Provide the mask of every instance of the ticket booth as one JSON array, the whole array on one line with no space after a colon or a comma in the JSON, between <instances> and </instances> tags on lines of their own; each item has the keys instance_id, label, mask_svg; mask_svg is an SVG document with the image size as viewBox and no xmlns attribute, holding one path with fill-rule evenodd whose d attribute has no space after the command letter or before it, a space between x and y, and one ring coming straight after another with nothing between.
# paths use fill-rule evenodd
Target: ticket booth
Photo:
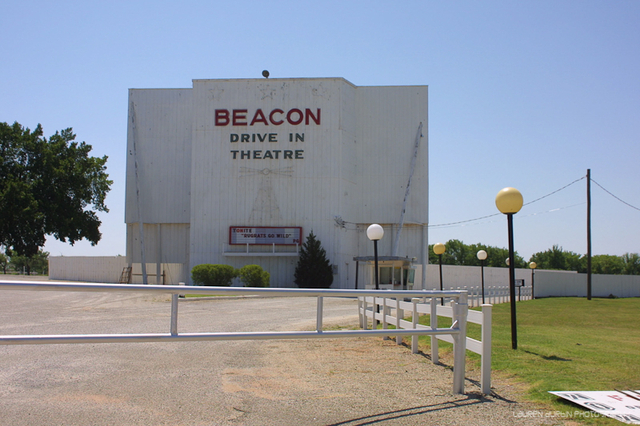
<instances>
[{"instance_id":1,"label":"ticket booth","mask_svg":"<svg viewBox=\"0 0 640 426\"><path fill-rule=\"evenodd\" d=\"M417 266L413 264L413 259L404 257L388 256L379 256L378 261L379 289L398 290L412 290L414 286ZM373 256L364 256L362 257L354 257L356 264L356 289L375 289L375 260Z\"/></svg>"}]
</instances>

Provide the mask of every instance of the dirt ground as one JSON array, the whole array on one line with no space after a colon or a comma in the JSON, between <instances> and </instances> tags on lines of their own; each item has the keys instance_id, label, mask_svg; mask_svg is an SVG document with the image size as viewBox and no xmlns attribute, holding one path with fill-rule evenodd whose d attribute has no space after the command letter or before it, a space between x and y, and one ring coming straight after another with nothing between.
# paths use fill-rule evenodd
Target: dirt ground
<instances>
[{"instance_id":1,"label":"dirt ground","mask_svg":"<svg viewBox=\"0 0 640 426\"><path fill-rule=\"evenodd\" d=\"M503 380L493 378L493 395L484 397L479 393L478 372L469 372L466 384L466 395L454 395L452 371L447 366L434 365L425 354L412 354L409 347L378 338L161 343L131 343L0 346L0 401L0 425L340 425L497 425L530 425L553 424L553 419L541 418L539 408L523 402L518 389ZM31 334L119 333L166 332L169 325L169 298L117 294L0 291L0 335ZM180 301L179 331L249 331L257 329L294 330L308 329L315 319L315 298L209 298L205 300ZM355 302L347 299L324 299L325 324L356 324Z\"/></svg>"}]
</instances>

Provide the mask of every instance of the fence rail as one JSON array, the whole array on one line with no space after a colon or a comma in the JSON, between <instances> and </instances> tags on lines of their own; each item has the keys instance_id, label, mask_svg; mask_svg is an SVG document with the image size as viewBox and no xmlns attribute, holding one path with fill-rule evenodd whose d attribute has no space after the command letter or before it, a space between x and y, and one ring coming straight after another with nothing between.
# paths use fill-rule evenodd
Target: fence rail
<instances>
[{"instance_id":1,"label":"fence rail","mask_svg":"<svg viewBox=\"0 0 640 426\"><path fill-rule=\"evenodd\" d=\"M169 333L127 334L46 335L0 335L0 345L97 343L134 342L167 342L190 341L293 339L355 337L363 336L434 335L450 335L455 342L453 393L464 393L466 339L458 338L466 335L467 305L467 292L462 290L434 291L413 291L318 289L264 288L142 285L32 282L0 282L0 290L84 292L139 292L155 294L171 294L171 308L169 326ZM230 333L226 332L204 333L178 333L178 315L179 295L188 293L207 295L250 295L292 297L317 297L316 331L252 332ZM360 296L410 298L451 298L457 317L451 327L436 330L416 327L412 329L382 330L323 330L323 297L343 297L356 298Z\"/></svg>"},{"instance_id":2,"label":"fence rail","mask_svg":"<svg viewBox=\"0 0 640 426\"><path fill-rule=\"evenodd\" d=\"M446 306L441 306L441 301L436 298L431 298L428 303L425 298L412 298L410 303L402 299L366 297L360 297L359 302L360 325L365 330L368 326L368 319L371 318L372 329L376 329L378 324L382 324L382 329L386 330L390 324L398 329L430 329L435 332L431 335L431 359L434 364L439 363L438 346L438 339L454 344L454 352L457 341L451 333L442 333L438 325L438 317L450 317L454 326L460 314L457 310L456 303L450 303ZM482 304L482 311L469 310L467 314L467 322L481 325L481 341L466 336L466 349L481 355L481 392L488 395L491 391L491 332L492 304ZM421 315L430 315L430 326L419 324L419 316ZM418 334L412 336L412 353L418 353ZM402 336L396 336L396 344L402 344ZM405 320L410 315L411 321Z\"/></svg>"},{"instance_id":3,"label":"fence rail","mask_svg":"<svg viewBox=\"0 0 640 426\"><path fill-rule=\"evenodd\" d=\"M484 304L491 304L510 303L510 295L509 286L485 286L484 297ZM455 290L464 290L468 292L469 307L479 307L483 305L482 290L481 286L463 286L461 287L456 287ZM516 287L515 289L516 301L532 300L532 288L529 286Z\"/></svg>"}]
</instances>

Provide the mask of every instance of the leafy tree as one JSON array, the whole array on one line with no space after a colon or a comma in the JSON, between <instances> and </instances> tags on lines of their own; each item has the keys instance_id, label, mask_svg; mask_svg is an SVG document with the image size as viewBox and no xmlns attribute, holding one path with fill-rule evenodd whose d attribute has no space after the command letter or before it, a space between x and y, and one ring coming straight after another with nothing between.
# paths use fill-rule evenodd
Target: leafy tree
<instances>
[{"instance_id":1,"label":"leafy tree","mask_svg":"<svg viewBox=\"0 0 640 426\"><path fill-rule=\"evenodd\" d=\"M622 257L624 264L624 269L623 273L627 275L640 275L640 255L636 253L625 253Z\"/></svg>"},{"instance_id":2,"label":"leafy tree","mask_svg":"<svg viewBox=\"0 0 640 426\"><path fill-rule=\"evenodd\" d=\"M12 253L10 260L12 267L17 271L25 270L26 275L31 275L32 271L37 274L48 275L48 262L49 252L43 252L41 249L33 256L22 256Z\"/></svg>"},{"instance_id":3,"label":"leafy tree","mask_svg":"<svg viewBox=\"0 0 640 426\"><path fill-rule=\"evenodd\" d=\"M570 251L566 251L561 247L554 245L551 249L541 252L536 253L531 257L530 261L536 262L537 268L541 269L554 270L577 271L581 271L584 263L580 255Z\"/></svg>"},{"instance_id":4,"label":"leafy tree","mask_svg":"<svg viewBox=\"0 0 640 426\"><path fill-rule=\"evenodd\" d=\"M0 123L0 218L0 243L6 250L12 249L20 256L33 257L44 244L46 235L52 235L60 241L74 243L84 238L94 245L102 238L98 228L101 224L95 211L109 212L104 201L112 183L105 171L106 157L98 158L89 156L92 147L84 142L74 142L76 136L70 128L57 132L47 140L39 124L33 132L16 122L12 124Z\"/></svg>"},{"instance_id":5,"label":"leafy tree","mask_svg":"<svg viewBox=\"0 0 640 426\"><path fill-rule=\"evenodd\" d=\"M473 251L475 260L475 265L480 265L480 261L477 258L477 251L484 250L487 252L487 258L485 262L485 266L496 267L508 267L506 260L509 256L509 248L501 248L489 246L482 246L478 245L477 249ZM525 268L527 264L522 256L521 257L517 252L514 252L515 268Z\"/></svg>"},{"instance_id":6,"label":"leafy tree","mask_svg":"<svg viewBox=\"0 0 640 426\"><path fill-rule=\"evenodd\" d=\"M326 250L322 248L321 243L311 231L306 240L301 247L299 259L294 274L294 281L300 288L329 288L333 281L333 272L329 261L326 256Z\"/></svg>"},{"instance_id":7,"label":"leafy tree","mask_svg":"<svg viewBox=\"0 0 640 426\"><path fill-rule=\"evenodd\" d=\"M6 274L9 261L7 257L4 253L0 253L0 267L3 269L3 273Z\"/></svg>"},{"instance_id":8,"label":"leafy tree","mask_svg":"<svg viewBox=\"0 0 640 426\"><path fill-rule=\"evenodd\" d=\"M466 265L469 260L470 251L468 246L461 241L453 239L446 242L445 245L446 250L443 254L443 264L452 265ZM437 264L438 260L438 256L434 254ZM433 253L433 250L430 250L430 253Z\"/></svg>"},{"instance_id":9,"label":"leafy tree","mask_svg":"<svg viewBox=\"0 0 640 426\"><path fill-rule=\"evenodd\" d=\"M239 279L243 282L245 287L268 287L270 279L270 274L262 269L259 265L246 265L239 269L238 273Z\"/></svg>"},{"instance_id":10,"label":"leafy tree","mask_svg":"<svg viewBox=\"0 0 640 426\"><path fill-rule=\"evenodd\" d=\"M597 274L610 274L619 275L624 273L625 268L625 264L622 257L613 255L596 255L592 257L592 273Z\"/></svg>"},{"instance_id":11,"label":"leafy tree","mask_svg":"<svg viewBox=\"0 0 640 426\"><path fill-rule=\"evenodd\" d=\"M487 258L485 261L485 266L498 267L507 267L506 260L509 256L509 250L506 248L501 248L477 244L468 245L458 240L453 239L444 243L446 248L445 252L442 256L442 262L446 265L473 266L480 266L481 262L477 258L477 252L484 249L487 253ZM433 245L429 245L429 263L436 264L440 263L437 255L433 251ZM524 259L516 253L514 253L516 268L524 268L526 265Z\"/></svg>"}]
</instances>

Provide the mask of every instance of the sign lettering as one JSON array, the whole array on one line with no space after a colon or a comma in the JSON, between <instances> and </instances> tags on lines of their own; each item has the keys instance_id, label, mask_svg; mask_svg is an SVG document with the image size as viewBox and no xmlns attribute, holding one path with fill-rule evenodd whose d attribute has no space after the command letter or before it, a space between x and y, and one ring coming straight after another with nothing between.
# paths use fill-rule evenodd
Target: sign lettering
<instances>
[{"instance_id":1,"label":"sign lettering","mask_svg":"<svg viewBox=\"0 0 640 426\"><path fill-rule=\"evenodd\" d=\"M231 110L225 109L216 109L214 113L214 120L215 126L253 126L258 124L279 126L286 122L291 125L301 125L304 121L304 125L309 125L313 123L317 125L321 125L321 109L318 107L314 113L310 108L301 109L297 108L293 108L285 112L284 110L277 108L266 114L260 108L250 114L248 109L235 109Z\"/></svg>"},{"instance_id":2,"label":"sign lettering","mask_svg":"<svg viewBox=\"0 0 640 426\"><path fill-rule=\"evenodd\" d=\"M292 245L301 244L302 227L230 227L229 238L229 244L256 245Z\"/></svg>"}]
</instances>

